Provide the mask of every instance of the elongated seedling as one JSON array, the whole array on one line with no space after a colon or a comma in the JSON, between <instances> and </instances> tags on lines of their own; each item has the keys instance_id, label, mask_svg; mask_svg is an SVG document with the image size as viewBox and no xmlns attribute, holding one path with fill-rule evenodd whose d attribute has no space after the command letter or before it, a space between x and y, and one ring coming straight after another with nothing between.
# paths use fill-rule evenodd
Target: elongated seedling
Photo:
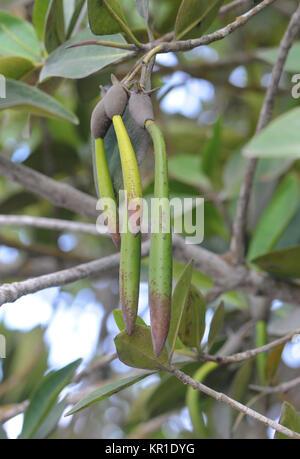
<instances>
[{"instance_id":1,"label":"elongated seedling","mask_svg":"<svg viewBox=\"0 0 300 459\"><path fill-rule=\"evenodd\" d=\"M123 231L121 237L121 252L119 281L120 287L120 296L123 314L127 332L130 336L134 329L137 315L139 296L140 274L141 244L141 235L140 231L141 213L142 188L138 166L135 154L132 145L121 116L117 115L113 117L113 122L118 142L121 160L124 188L127 193L128 207L132 201L137 204L136 213L132 207L131 212L125 212L124 218ZM133 228L130 223L130 219L135 217L135 224Z\"/></svg>"},{"instance_id":2,"label":"elongated seedling","mask_svg":"<svg viewBox=\"0 0 300 459\"><path fill-rule=\"evenodd\" d=\"M107 161L104 145L104 141L102 138L94 139L95 144L94 159L95 178L99 194L102 200L108 228L112 239L116 247L119 248L120 244L119 223L117 208L117 204L114 191L111 177Z\"/></svg>"},{"instance_id":3,"label":"elongated seedling","mask_svg":"<svg viewBox=\"0 0 300 459\"><path fill-rule=\"evenodd\" d=\"M104 138L112 122L106 114L104 104L104 98L96 105L91 117L91 131L94 142L94 173L96 185L97 186L100 197L103 201L106 220L112 239L117 248L118 248L120 244L119 225L117 209L117 204L107 161L104 145Z\"/></svg>"},{"instance_id":4,"label":"elongated seedling","mask_svg":"<svg viewBox=\"0 0 300 459\"><path fill-rule=\"evenodd\" d=\"M149 301L152 337L155 355L159 356L163 348L167 338L170 324L171 306L172 282L172 234L170 220L170 211L169 198L167 158L165 142L161 131L154 121L148 120L145 125L153 141L155 158L155 170L154 205L151 210L151 242L149 268Z\"/></svg>"},{"instance_id":5,"label":"elongated seedling","mask_svg":"<svg viewBox=\"0 0 300 459\"><path fill-rule=\"evenodd\" d=\"M129 221L129 225L133 234L136 235L140 232L140 228L142 213L142 186L136 157L129 137L121 116L117 115L113 117L113 122L118 142L120 154L122 169L124 188L127 194L127 204Z\"/></svg>"},{"instance_id":6,"label":"elongated seedling","mask_svg":"<svg viewBox=\"0 0 300 459\"><path fill-rule=\"evenodd\" d=\"M127 332L130 336L133 333L137 317L139 297L140 277L141 249L141 233L134 235L131 231L128 224L128 219L124 217L123 230L121 237L121 246L120 269L119 279L120 295L122 310Z\"/></svg>"}]
</instances>

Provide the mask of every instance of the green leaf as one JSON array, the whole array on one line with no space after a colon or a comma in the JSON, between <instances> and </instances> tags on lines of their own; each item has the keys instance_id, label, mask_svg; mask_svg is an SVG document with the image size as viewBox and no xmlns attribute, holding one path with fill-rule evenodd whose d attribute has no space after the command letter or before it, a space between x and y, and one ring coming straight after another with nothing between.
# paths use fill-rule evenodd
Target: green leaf
<instances>
[{"instance_id":1,"label":"green leaf","mask_svg":"<svg viewBox=\"0 0 300 459\"><path fill-rule=\"evenodd\" d=\"M192 284L201 289L209 290L213 286L213 282L212 279L205 275L194 269L192 275L192 281L191 279ZM178 279L181 275L185 268L185 266L183 263L176 261L178 260L173 260L173 278Z\"/></svg>"},{"instance_id":2,"label":"green leaf","mask_svg":"<svg viewBox=\"0 0 300 459\"><path fill-rule=\"evenodd\" d=\"M199 156L187 154L183 155L179 154L169 159L169 169L170 175L179 180L190 185L194 185L198 187L202 186L209 189L210 183L208 179L201 170L201 159Z\"/></svg>"},{"instance_id":3,"label":"green leaf","mask_svg":"<svg viewBox=\"0 0 300 459\"><path fill-rule=\"evenodd\" d=\"M44 40L45 29L46 21L48 10L51 0L35 0L34 8L33 13L33 23L37 34L39 39L42 41Z\"/></svg>"},{"instance_id":4,"label":"green leaf","mask_svg":"<svg viewBox=\"0 0 300 459\"><path fill-rule=\"evenodd\" d=\"M175 33L176 39L200 37L210 26L216 17L220 8L225 0L183 0L179 9L175 26Z\"/></svg>"},{"instance_id":5,"label":"green leaf","mask_svg":"<svg viewBox=\"0 0 300 459\"><path fill-rule=\"evenodd\" d=\"M220 117L216 123L215 123L212 137L208 140L204 146L203 150L202 155L201 167L203 172L215 183L218 177L221 147L221 143L222 123Z\"/></svg>"},{"instance_id":6,"label":"green leaf","mask_svg":"<svg viewBox=\"0 0 300 459\"><path fill-rule=\"evenodd\" d=\"M74 114L70 112L52 97L36 88L15 80L7 79L6 82L6 99L0 99L0 110L9 109L14 109L22 110L40 116L62 119L78 125L78 120Z\"/></svg>"},{"instance_id":7,"label":"green leaf","mask_svg":"<svg viewBox=\"0 0 300 459\"><path fill-rule=\"evenodd\" d=\"M90 27L92 31L95 35L106 35L113 34L123 31L119 23L107 8L107 4L105 1L93 0L88 0L88 11ZM111 5L116 15L122 19L125 23L126 20L118 0L112 0Z\"/></svg>"},{"instance_id":8,"label":"green leaf","mask_svg":"<svg viewBox=\"0 0 300 459\"><path fill-rule=\"evenodd\" d=\"M137 8L138 11L141 16L142 17L147 21L149 17L149 0L135 0L135 1Z\"/></svg>"},{"instance_id":9,"label":"green leaf","mask_svg":"<svg viewBox=\"0 0 300 459\"><path fill-rule=\"evenodd\" d=\"M273 158L291 158L296 159L300 158L300 108L297 107L285 113L274 120L245 146L243 150L243 154L248 157Z\"/></svg>"},{"instance_id":10,"label":"green leaf","mask_svg":"<svg viewBox=\"0 0 300 459\"><path fill-rule=\"evenodd\" d=\"M60 402L54 405L48 414L45 420L44 421L35 433L32 438L35 439L47 439L49 436L55 429L63 413L67 407L68 403L66 399L65 399Z\"/></svg>"},{"instance_id":11,"label":"green leaf","mask_svg":"<svg viewBox=\"0 0 300 459\"><path fill-rule=\"evenodd\" d=\"M300 434L300 417L299 415L293 406L287 402L284 402L283 405L280 419L279 423L285 427L286 427L295 432ZM274 438L277 439L290 439L290 438L278 432L276 432Z\"/></svg>"},{"instance_id":12,"label":"green leaf","mask_svg":"<svg viewBox=\"0 0 300 459\"><path fill-rule=\"evenodd\" d=\"M121 309L117 309L113 311L113 315L117 326L118 326L119 330L122 331L126 329L125 323L124 321L123 314ZM147 326L147 325L144 321L140 316L137 316L136 323L136 324L140 325Z\"/></svg>"},{"instance_id":13,"label":"green leaf","mask_svg":"<svg viewBox=\"0 0 300 459\"><path fill-rule=\"evenodd\" d=\"M248 261L252 261L259 256L270 251L275 247L276 243L288 225L297 210L299 203L299 187L297 177L293 175L288 175L280 185L274 195L271 201L265 210L259 222L254 231L250 244L247 256Z\"/></svg>"},{"instance_id":14,"label":"green leaf","mask_svg":"<svg viewBox=\"0 0 300 459\"><path fill-rule=\"evenodd\" d=\"M131 337L124 331L117 335L114 340L119 358L123 363L131 367L144 369L155 370L161 369L161 365L166 366L168 365L168 355L166 347L163 350L158 359L155 356L153 350L152 340L150 327L145 327L137 324Z\"/></svg>"},{"instance_id":15,"label":"green leaf","mask_svg":"<svg viewBox=\"0 0 300 459\"><path fill-rule=\"evenodd\" d=\"M262 269L267 272L281 276L293 277L298 278L300 277L300 246L295 246L280 250L279 250L263 255L252 260L253 263L258 266Z\"/></svg>"},{"instance_id":16,"label":"green leaf","mask_svg":"<svg viewBox=\"0 0 300 459\"><path fill-rule=\"evenodd\" d=\"M60 46L64 42L66 37L65 32L64 11L63 4L63 0L51 0L48 10L45 24L44 41L46 49L50 53Z\"/></svg>"},{"instance_id":17,"label":"green leaf","mask_svg":"<svg viewBox=\"0 0 300 459\"><path fill-rule=\"evenodd\" d=\"M182 319L179 330L179 337L182 342L187 346L200 348L200 346L205 330L205 323L206 307L205 300L203 296L195 286L191 284L189 293L188 300Z\"/></svg>"},{"instance_id":18,"label":"green leaf","mask_svg":"<svg viewBox=\"0 0 300 459\"><path fill-rule=\"evenodd\" d=\"M48 78L54 76L74 79L78 79L86 77L104 68L127 55L130 51L95 45L91 45L68 48L68 46L78 42L98 39L89 29L85 29L77 34L53 52L46 61L40 76L40 82ZM105 41L112 41L116 43L126 43L121 35L113 35L100 37Z\"/></svg>"},{"instance_id":19,"label":"green leaf","mask_svg":"<svg viewBox=\"0 0 300 459\"><path fill-rule=\"evenodd\" d=\"M154 373L145 373L122 379L112 383L103 386L96 390L92 392L77 403L66 415L67 416L72 415L105 399L110 397L115 394L133 385L149 376Z\"/></svg>"},{"instance_id":20,"label":"green leaf","mask_svg":"<svg viewBox=\"0 0 300 459\"><path fill-rule=\"evenodd\" d=\"M169 359L171 361L179 331L183 315L188 301L190 289L193 270L194 261L192 259L186 266L177 283L172 297L172 303L171 316L170 327L168 335L168 342L170 349L170 355Z\"/></svg>"},{"instance_id":21,"label":"green leaf","mask_svg":"<svg viewBox=\"0 0 300 459\"><path fill-rule=\"evenodd\" d=\"M51 409L56 402L59 395L63 388L69 384L76 370L80 364L82 360L78 360L57 371L51 372L44 377L41 383L35 391L32 397L29 405L25 413L23 427L20 438L30 440L46 418Z\"/></svg>"},{"instance_id":22,"label":"green leaf","mask_svg":"<svg viewBox=\"0 0 300 459\"><path fill-rule=\"evenodd\" d=\"M208 350L210 350L214 344L216 339L221 331L223 326L225 315L224 303L222 301L214 313L211 323L208 339Z\"/></svg>"},{"instance_id":23,"label":"green leaf","mask_svg":"<svg viewBox=\"0 0 300 459\"><path fill-rule=\"evenodd\" d=\"M248 392L248 386L249 386L253 369L253 364L254 362L252 358L243 364L238 370L235 375L231 387L230 392L230 396L235 400L241 403L246 402L246 396ZM234 419L236 418L238 413L234 410L232 410L232 415Z\"/></svg>"},{"instance_id":24,"label":"green leaf","mask_svg":"<svg viewBox=\"0 0 300 459\"><path fill-rule=\"evenodd\" d=\"M130 39L135 43L138 44L138 42L129 27L120 4L119 0L102 0L101 2L98 0L88 0L88 10L90 27L92 31L95 35L107 35L116 33L124 31Z\"/></svg>"},{"instance_id":25,"label":"green leaf","mask_svg":"<svg viewBox=\"0 0 300 459\"><path fill-rule=\"evenodd\" d=\"M300 49L300 42L296 42L293 46L288 55L285 65L285 70L289 72L294 72L299 73ZM278 57L279 49L278 47L273 47L271 48L261 49L256 52L256 56L261 59L267 62L273 66L277 61Z\"/></svg>"},{"instance_id":26,"label":"green leaf","mask_svg":"<svg viewBox=\"0 0 300 459\"><path fill-rule=\"evenodd\" d=\"M151 10L151 16L154 20L154 29L161 33L165 33L170 31L174 29L174 25L179 8L182 0L151 0L150 4Z\"/></svg>"},{"instance_id":27,"label":"green leaf","mask_svg":"<svg viewBox=\"0 0 300 459\"><path fill-rule=\"evenodd\" d=\"M41 55L41 51L39 42L34 29L29 23L15 16L0 10L0 56L18 56L26 58L34 62L40 61Z\"/></svg>"},{"instance_id":28,"label":"green leaf","mask_svg":"<svg viewBox=\"0 0 300 459\"><path fill-rule=\"evenodd\" d=\"M266 379L268 382L272 382L277 372L279 365L281 361L282 353L285 346L285 343L274 348L269 354L266 360L264 369L265 371L265 375Z\"/></svg>"},{"instance_id":29,"label":"green leaf","mask_svg":"<svg viewBox=\"0 0 300 459\"><path fill-rule=\"evenodd\" d=\"M34 64L32 61L20 56L4 56L0 58L0 74L7 78L15 79L17 80L21 78L30 71L34 69Z\"/></svg>"},{"instance_id":30,"label":"green leaf","mask_svg":"<svg viewBox=\"0 0 300 459\"><path fill-rule=\"evenodd\" d=\"M68 24L66 36L67 40L68 39L70 38L79 21L81 17L82 12L85 6L85 0L76 0L75 7L72 15Z\"/></svg>"}]
</instances>

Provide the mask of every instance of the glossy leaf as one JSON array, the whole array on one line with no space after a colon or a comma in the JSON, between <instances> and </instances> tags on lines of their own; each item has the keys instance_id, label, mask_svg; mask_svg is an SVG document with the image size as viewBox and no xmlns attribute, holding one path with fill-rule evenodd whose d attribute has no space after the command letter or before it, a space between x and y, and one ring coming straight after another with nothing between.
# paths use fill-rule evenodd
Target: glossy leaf
<instances>
[{"instance_id":1,"label":"glossy leaf","mask_svg":"<svg viewBox=\"0 0 300 459\"><path fill-rule=\"evenodd\" d=\"M67 416L74 414L103 400L110 397L115 394L133 385L151 375L153 373L145 373L118 380L118 381L102 386L98 389L92 392L77 403L66 415Z\"/></svg>"},{"instance_id":2,"label":"glossy leaf","mask_svg":"<svg viewBox=\"0 0 300 459\"><path fill-rule=\"evenodd\" d=\"M37 34L39 39L42 41L44 40L45 28L47 16L48 11L51 0L35 0L34 8L33 13L33 23Z\"/></svg>"},{"instance_id":3,"label":"glossy leaf","mask_svg":"<svg viewBox=\"0 0 300 459\"><path fill-rule=\"evenodd\" d=\"M179 9L175 26L175 33L176 39L200 37L209 27L217 16L218 12L224 1L225 0L183 0Z\"/></svg>"},{"instance_id":4,"label":"glossy leaf","mask_svg":"<svg viewBox=\"0 0 300 459\"><path fill-rule=\"evenodd\" d=\"M184 312L188 302L189 295L194 263L192 259L187 265L184 270L179 279L175 287L172 299L171 319L169 332L168 335L168 342L170 350L170 361L171 361L179 331Z\"/></svg>"},{"instance_id":5,"label":"glossy leaf","mask_svg":"<svg viewBox=\"0 0 300 459\"><path fill-rule=\"evenodd\" d=\"M211 180L214 184L218 178L218 172L220 159L221 147L221 143L222 123L220 118L214 125L213 133L212 137L208 140L204 146L202 154L202 160L201 162L202 170Z\"/></svg>"},{"instance_id":6,"label":"glossy leaf","mask_svg":"<svg viewBox=\"0 0 300 459\"><path fill-rule=\"evenodd\" d=\"M274 120L245 146L243 150L244 155L248 157L273 158L287 158L300 159L300 108L297 107L285 113Z\"/></svg>"},{"instance_id":7,"label":"glossy leaf","mask_svg":"<svg viewBox=\"0 0 300 459\"><path fill-rule=\"evenodd\" d=\"M78 121L74 114L70 112L52 97L36 88L15 80L7 79L6 82L6 99L0 99L0 110L9 109L17 109L41 116L53 118L57 118L68 121L77 125Z\"/></svg>"},{"instance_id":8,"label":"glossy leaf","mask_svg":"<svg viewBox=\"0 0 300 459\"><path fill-rule=\"evenodd\" d=\"M90 27L92 31L95 35L105 35L114 34L123 31L119 21L123 21L126 25L126 20L121 7L119 0L104 0L100 2L99 0L88 0L88 11Z\"/></svg>"},{"instance_id":9,"label":"glossy leaf","mask_svg":"<svg viewBox=\"0 0 300 459\"><path fill-rule=\"evenodd\" d=\"M284 401L283 405L279 423L284 426L295 432L300 434L300 417L296 410L295 409L290 403ZM274 439L288 439L290 438L281 433L277 432L276 431Z\"/></svg>"},{"instance_id":10,"label":"glossy leaf","mask_svg":"<svg viewBox=\"0 0 300 459\"><path fill-rule=\"evenodd\" d=\"M69 39L73 33L74 29L76 29L78 25L78 20L79 22L83 11L85 7L85 0L76 0L75 7L73 13L67 26L66 38Z\"/></svg>"},{"instance_id":11,"label":"glossy leaf","mask_svg":"<svg viewBox=\"0 0 300 459\"><path fill-rule=\"evenodd\" d=\"M34 29L29 23L15 16L0 10L0 56L20 56L28 59L34 62L38 62L41 57L41 51L39 42Z\"/></svg>"},{"instance_id":12,"label":"glossy leaf","mask_svg":"<svg viewBox=\"0 0 300 459\"><path fill-rule=\"evenodd\" d=\"M179 337L182 342L187 346L200 348L200 346L205 330L205 321L206 307L205 300L203 296L195 286L191 284L189 293L188 300L182 319L179 330Z\"/></svg>"},{"instance_id":13,"label":"glossy leaf","mask_svg":"<svg viewBox=\"0 0 300 459\"><path fill-rule=\"evenodd\" d=\"M40 426L55 403L62 389L69 384L76 370L82 361L78 360L57 371L48 373L43 379L41 383L35 391L32 397L29 405L25 413L23 427L20 438L25 439L31 439Z\"/></svg>"},{"instance_id":14,"label":"glossy leaf","mask_svg":"<svg viewBox=\"0 0 300 459\"><path fill-rule=\"evenodd\" d=\"M126 50L121 50L114 48L104 47L96 45L92 45L69 48L67 47L78 42L99 39L88 29L84 29L69 40L53 52L46 61L40 76L40 82L48 78L54 76L74 79L78 79L86 77L104 68L114 62L126 56L129 52ZM112 41L118 43L126 43L121 35L113 35L100 37L105 41Z\"/></svg>"},{"instance_id":15,"label":"glossy leaf","mask_svg":"<svg viewBox=\"0 0 300 459\"><path fill-rule=\"evenodd\" d=\"M297 278L300 277L300 246L295 246L284 249L275 251L261 256L254 259L252 262L258 266L263 270L267 272L281 276L293 277Z\"/></svg>"},{"instance_id":16,"label":"glossy leaf","mask_svg":"<svg viewBox=\"0 0 300 459\"><path fill-rule=\"evenodd\" d=\"M245 398L248 392L248 386L249 386L253 369L253 359L250 359L243 364L238 370L235 375L231 387L230 392L230 396L235 400L241 403L243 403L246 401ZM238 413L234 410L232 410L232 415L234 419L236 418Z\"/></svg>"},{"instance_id":17,"label":"glossy leaf","mask_svg":"<svg viewBox=\"0 0 300 459\"><path fill-rule=\"evenodd\" d=\"M194 269L192 274L192 278L191 280L192 284L193 284L200 289L204 289L206 290L210 289L213 285L213 281L207 276ZM185 269L185 265L177 260L173 260L173 277L178 280L184 270Z\"/></svg>"},{"instance_id":18,"label":"glossy leaf","mask_svg":"<svg viewBox=\"0 0 300 459\"><path fill-rule=\"evenodd\" d=\"M47 439L51 433L55 430L59 421L68 405L68 403L66 399L65 399L60 402L54 405L48 414L45 420L44 421L38 429L33 436L33 439Z\"/></svg>"},{"instance_id":19,"label":"glossy leaf","mask_svg":"<svg viewBox=\"0 0 300 459\"><path fill-rule=\"evenodd\" d=\"M51 0L48 10L45 23L44 40L45 46L48 52L50 53L60 46L64 42L66 37L65 34L64 9L62 0Z\"/></svg>"},{"instance_id":20,"label":"glossy leaf","mask_svg":"<svg viewBox=\"0 0 300 459\"><path fill-rule=\"evenodd\" d=\"M285 343L274 348L269 354L266 360L264 369L265 371L265 375L266 379L268 382L272 382L277 372L279 365L281 361L282 353L285 346Z\"/></svg>"},{"instance_id":21,"label":"glossy leaf","mask_svg":"<svg viewBox=\"0 0 300 459\"><path fill-rule=\"evenodd\" d=\"M221 331L223 326L225 315L224 303L222 301L214 313L214 314L211 322L208 339L208 350L210 350L214 344L216 339Z\"/></svg>"},{"instance_id":22,"label":"glossy leaf","mask_svg":"<svg viewBox=\"0 0 300 459\"><path fill-rule=\"evenodd\" d=\"M124 321L123 314L121 309L117 309L113 311L113 313L114 319L120 331L122 331L126 329L125 323ZM144 326L148 326L140 316L137 316L136 323L136 324Z\"/></svg>"},{"instance_id":23,"label":"glossy leaf","mask_svg":"<svg viewBox=\"0 0 300 459\"><path fill-rule=\"evenodd\" d=\"M170 175L179 180L190 185L201 186L207 188L210 186L210 182L201 170L201 159L199 156L186 154L184 155L177 155L169 159L169 171Z\"/></svg>"},{"instance_id":24,"label":"glossy leaf","mask_svg":"<svg viewBox=\"0 0 300 459\"><path fill-rule=\"evenodd\" d=\"M174 25L179 8L181 4L182 0L151 0L150 4L151 12L151 17L153 17L155 30L161 33L165 33L170 31L174 29Z\"/></svg>"},{"instance_id":25,"label":"glossy leaf","mask_svg":"<svg viewBox=\"0 0 300 459\"><path fill-rule=\"evenodd\" d=\"M155 357L153 350L151 332L150 327L140 326L142 325L136 325L133 333L130 337L125 330L115 337L115 343L119 359L125 364L131 367L145 369L154 370L161 369L161 365L166 366L168 365L168 355L167 350L165 347L158 358Z\"/></svg>"},{"instance_id":26,"label":"glossy leaf","mask_svg":"<svg viewBox=\"0 0 300 459\"><path fill-rule=\"evenodd\" d=\"M21 78L29 72L34 69L34 63L26 58L19 56L4 56L0 58L0 74L8 78L15 79L17 80Z\"/></svg>"},{"instance_id":27,"label":"glossy leaf","mask_svg":"<svg viewBox=\"0 0 300 459\"><path fill-rule=\"evenodd\" d=\"M270 251L275 247L276 243L286 228L296 212L299 205L299 186L297 177L289 174L279 186L271 201L265 210L259 222L254 231L250 244L247 256L247 260L251 261L255 258Z\"/></svg>"}]
</instances>

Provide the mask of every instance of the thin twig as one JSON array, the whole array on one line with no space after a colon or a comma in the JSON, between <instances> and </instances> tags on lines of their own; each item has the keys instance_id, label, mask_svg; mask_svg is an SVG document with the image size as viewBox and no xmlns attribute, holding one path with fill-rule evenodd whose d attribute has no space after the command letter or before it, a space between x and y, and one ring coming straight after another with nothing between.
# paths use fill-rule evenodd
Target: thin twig
<instances>
[{"instance_id":1,"label":"thin twig","mask_svg":"<svg viewBox=\"0 0 300 459\"><path fill-rule=\"evenodd\" d=\"M52 218L35 217L22 215L0 215L0 227L9 226L33 227L37 228L48 229L55 231L66 231L84 233L94 235L100 235L109 236L108 232L104 234L105 226L98 228L93 224L71 221ZM98 229L100 229L100 234L98 230Z\"/></svg>"},{"instance_id":2,"label":"thin twig","mask_svg":"<svg viewBox=\"0 0 300 459\"><path fill-rule=\"evenodd\" d=\"M248 387L252 390L261 392L265 394L284 393L300 385L300 377L298 377L290 381L285 382L273 387L266 387L254 385L251 385Z\"/></svg>"},{"instance_id":3,"label":"thin twig","mask_svg":"<svg viewBox=\"0 0 300 459\"><path fill-rule=\"evenodd\" d=\"M20 414L24 413L24 412L27 408L29 404L29 400L28 402L27 400L23 402L18 404L3 406L0 407L0 424L3 424L14 417Z\"/></svg>"},{"instance_id":4,"label":"thin twig","mask_svg":"<svg viewBox=\"0 0 300 459\"><path fill-rule=\"evenodd\" d=\"M9 284L3 284L0 288L0 306L6 303L10 303L15 301L21 297L28 294L34 293L41 290L52 287L59 287L86 278L104 273L108 270L119 267L120 255L121 254L117 253L92 262L86 263L67 269L59 271L23 281ZM149 252L150 242L146 240L143 244L142 256L146 256Z\"/></svg>"},{"instance_id":5,"label":"thin twig","mask_svg":"<svg viewBox=\"0 0 300 459\"><path fill-rule=\"evenodd\" d=\"M49 201L58 207L66 208L95 220L99 216L99 212L96 210L97 200L94 198L84 193L79 191L67 184L55 181L55 180L26 166L14 162L2 155L0 155L0 174L8 179L18 183L33 193Z\"/></svg>"},{"instance_id":6,"label":"thin twig","mask_svg":"<svg viewBox=\"0 0 300 459\"><path fill-rule=\"evenodd\" d=\"M292 17L288 27L280 44L279 53L277 60L273 68L271 79L260 115L256 131L258 133L267 126L271 119L276 96L280 80L288 54L297 35L300 29L300 4ZM233 232L230 249L233 263L238 264L243 262L245 251L244 237L245 233L248 210L252 188L258 160L256 157L249 160L243 185L242 185L233 228Z\"/></svg>"},{"instance_id":7,"label":"thin twig","mask_svg":"<svg viewBox=\"0 0 300 459\"><path fill-rule=\"evenodd\" d=\"M215 399L216 401L221 402L240 412L273 429L291 438L300 439L300 434L297 433L264 416L252 409L244 405L222 393L218 392L203 384L199 382L194 380L189 376L182 372L182 371L171 365L171 366L164 368L171 373L184 384L188 385L194 389L204 393L209 396Z\"/></svg>"},{"instance_id":8,"label":"thin twig","mask_svg":"<svg viewBox=\"0 0 300 459\"><path fill-rule=\"evenodd\" d=\"M244 352L239 353L229 356L215 356L205 355L201 357L206 360L213 361L218 363L223 364L235 363L250 359L251 358L262 353L267 352L274 348L287 342L293 339L295 336L300 334L300 328L290 333L283 337L258 348L248 350Z\"/></svg>"},{"instance_id":9,"label":"thin twig","mask_svg":"<svg viewBox=\"0 0 300 459\"><path fill-rule=\"evenodd\" d=\"M249 22L249 20L276 1L277 0L263 0L263 1L250 10L240 16L234 21L225 27L218 30L210 34L201 37L196 39L174 41L170 42L165 42L159 43L162 45L162 49L160 52L164 53L169 52L174 52L187 51L195 48L200 46L207 45L225 38ZM147 44L142 46L143 49L150 51L156 44Z\"/></svg>"}]
</instances>

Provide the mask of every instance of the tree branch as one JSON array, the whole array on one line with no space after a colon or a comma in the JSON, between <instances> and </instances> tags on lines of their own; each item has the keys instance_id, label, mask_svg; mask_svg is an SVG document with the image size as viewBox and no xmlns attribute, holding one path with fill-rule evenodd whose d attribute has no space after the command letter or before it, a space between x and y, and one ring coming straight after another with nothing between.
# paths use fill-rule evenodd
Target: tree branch
<instances>
[{"instance_id":1,"label":"tree branch","mask_svg":"<svg viewBox=\"0 0 300 459\"><path fill-rule=\"evenodd\" d=\"M171 366L164 368L171 373L184 384L188 385L194 389L204 393L209 396L215 399L216 401L221 402L240 412L273 429L291 438L300 439L300 434L293 431L264 416L252 409L242 404L222 393L218 392L199 382L194 380L189 376L184 373L175 367L171 365Z\"/></svg>"},{"instance_id":2,"label":"tree branch","mask_svg":"<svg viewBox=\"0 0 300 459\"><path fill-rule=\"evenodd\" d=\"M0 288L0 306L6 303L14 302L19 298L25 295L33 293L51 287L55 287L64 285L99 274L104 273L108 270L119 267L120 255L121 254L117 253L98 260L87 263L81 264L72 268L67 269L19 282L15 282L10 284L3 284ZM142 250L142 256L146 256L148 254L150 246L150 241L146 241L143 245Z\"/></svg>"},{"instance_id":3,"label":"tree branch","mask_svg":"<svg viewBox=\"0 0 300 459\"><path fill-rule=\"evenodd\" d=\"M298 377L290 381L286 382L283 383L273 387L268 387L253 385L249 385L250 389L266 394L280 393L284 393L300 385L300 377Z\"/></svg>"},{"instance_id":4,"label":"tree branch","mask_svg":"<svg viewBox=\"0 0 300 459\"><path fill-rule=\"evenodd\" d=\"M64 231L84 233L98 236L101 235L106 236L110 237L108 232L104 234L105 226L101 227L101 234L99 232L94 224L84 223L52 218L35 217L22 215L0 215L0 226L13 226L32 227L45 229L49 229L55 231Z\"/></svg>"},{"instance_id":5,"label":"tree branch","mask_svg":"<svg viewBox=\"0 0 300 459\"><path fill-rule=\"evenodd\" d=\"M51 202L53 205L71 210L94 220L99 216L99 212L97 212L96 207L97 200L94 198L64 183L61 183L54 180L21 164L13 162L11 160L0 154L0 174L9 179L18 183L33 193Z\"/></svg>"},{"instance_id":6,"label":"tree branch","mask_svg":"<svg viewBox=\"0 0 300 459\"><path fill-rule=\"evenodd\" d=\"M267 352L276 347L280 345L284 344L293 339L294 336L300 334L300 329L299 329L292 332L281 338L267 344L258 348L248 350L244 352L239 353L229 356L209 356L205 355L200 357L206 360L213 361L217 363L224 364L235 363L250 359L251 358L262 353Z\"/></svg>"},{"instance_id":7,"label":"tree branch","mask_svg":"<svg viewBox=\"0 0 300 459\"><path fill-rule=\"evenodd\" d=\"M216 41L222 40L238 29L246 24L252 18L257 14L277 0L263 0L263 1L247 12L240 16L233 22L229 24L225 27L214 32L196 39L178 41L164 42L160 43L162 46L161 50L159 50L160 53L173 52L187 51L203 45L208 45ZM144 45L142 48L147 51L152 50L157 44L157 42Z\"/></svg>"},{"instance_id":8,"label":"tree branch","mask_svg":"<svg viewBox=\"0 0 300 459\"><path fill-rule=\"evenodd\" d=\"M278 58L273 68L271 79L260 115L257 127L256 134L266 127L271 119L276 96L280 80L288 54L297 35L300 30L300 4L292 17L288 27L285 33L280 45ZM233 230L233 234L231 242L230 250L233 262L236 264L242 263L245 255L245 248L244 239L248 210L252 188L258 160L257 157L249 160L243 185L241 189Z\"/></svg>"}]
</instances>

